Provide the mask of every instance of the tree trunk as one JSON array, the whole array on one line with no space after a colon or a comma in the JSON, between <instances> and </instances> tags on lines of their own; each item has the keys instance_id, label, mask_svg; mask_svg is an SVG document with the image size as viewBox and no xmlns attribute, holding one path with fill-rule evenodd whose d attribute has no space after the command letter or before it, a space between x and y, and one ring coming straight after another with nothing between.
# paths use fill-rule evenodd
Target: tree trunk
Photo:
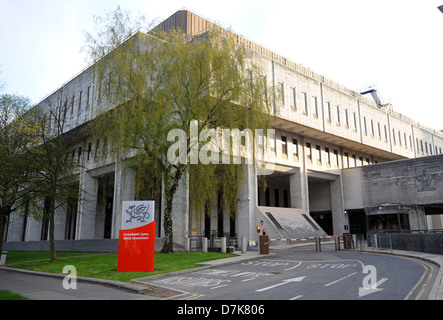
<instances>
[{"instance_id":1,"label":"tree trunk","mask_svg":"<svg viewBox=\"0 0 443 320\"><path fill-rule=\"evenodd\" d=\"M166 206L164 213L164 223L165 241L161 252L164 253L172 253L173 251L173 236L172 215L172 209L173 195L171 195L169 191L165 191L166 200L165 198Z\"/></svg>"},{"instance_id":2,"label":"tree trunk","mask_svg":"<svg viewBox=\"0 0 443 320\"><path fill-rule=\"evenodd\" d=\"M174 196L178 188L179 182L181 179L182 171L181 167L174 169L174 175L172 178L172 182L169 180L170 178L171 167L166 167L163 175L164 179L165 193L165 202L166 207L164 213L164 222L165 240L161 253L173 253L173 227L172 214L173 202Z\"/></svg>"},{"instance_id":3,"label":"tree trunk","mask_svg":"<svg viewBox=\"0 0 443 320\"><path fill-rule=\"evenodd\" d=\"M3 247L3 242L7 226L8 218L10 215L12 211L10 208L11 207L3 207L1 211L0 209L0 253Z\"/></svg>"},{"instance_id":4,"label":"tree trunk","mask_svg":"<svg viewBox=\"0 0 443 320\"><path fill-rule=\"evenodd\" d=\"M52 196L50 202L50 206L49 219L50 223L49 230L49 238L50 256L51 262L57 262L56 258L55 237L55 196Z\"/></svg>"},{"instance_id":5,"label":"tree trunk","mask_svg":"<svg viewBox=\"0 0 443 320\"><path fill-rule=\"evenodd\" d=\"M4 221L3 216L0 216L0 252L2 251L3 245L3 241L5 232L6 224Z\"/></svg>"}]
</instances>

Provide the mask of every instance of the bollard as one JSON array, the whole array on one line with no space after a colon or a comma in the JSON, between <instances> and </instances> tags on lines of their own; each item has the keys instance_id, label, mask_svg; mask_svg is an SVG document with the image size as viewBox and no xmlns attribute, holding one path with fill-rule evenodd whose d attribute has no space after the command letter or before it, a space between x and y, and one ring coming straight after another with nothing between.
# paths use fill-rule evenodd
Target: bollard
<instances>
[{"instance_id":1,"label":"bollard","mask_svg":"<svg viewBox=\"0 0 443 320\"><path fill-rule=\"evenodd\" d=\"M374 241L373 239L373 243L372 248L378 249L378 241L377 236L375 233L373 236Z\"/></svg>"},{"instance_id":2,"label":"bollard","mask_svg":"<svg viewBox=\"0 0 443 320\"><path fill-rule=\"evenodd\" d=\"M242 238L241 243L241 250L242 254L246 254L247 253L247 249L248 243L246 239L246 237L242 237L241 240Z\"/></svg>"},{"instance_id":3,"label":"bollard","mask_svg":"<svg viewBox=\"0 0 443 320\"><path fill-rule=\"evenodd\" d=\"M317 237L315 238L316 246L316 252L321 252L321 238Z\"/></svg>"},{"instance_id":4,"label":"bollard","mask_svg":"<svg viewBox=\"0 0 443 320\"><path fill-rule=\"evenodd\" d=\"M226 237L222 237L221 240L221 251L222 253L226 253L227 249L226 251L226 242L227 238Z\"/></svg>"},{"instance_id":5,"label":"bollard","mask_svg":"<svg viewBox=\"0 0 443 320\"><path fill-rule=\"evenodd\" d=\"M357 249L357 238L356 234L353 234L352 237L352 249L355 249L353 250Z\"/></svg>"},{"instance_id":6,"label":"bollard","mask_svg":"<svg viewBox=\"0 0 443 320\"><path fill-rule=\"evenodd\" d=\"M185 237L184 242L185 252L190 252L190 241L189 237Z\"/></svg>"},{"instance_id":7,"label":"bollard","mask_svg":"<svg viewBox=\"0 0 443 320\"><path fill-rule=\"evenodd\" d=\"M335 251L340 251L340 239L337 235L335 238Z\"/></svg>"},{"instance_id":8,"label":"bollard","mask_svg":"<svg viewBox=\"0 0 443 320\"><path fill-rule=\"evenodd\" d=\"M9 251L1 251L0 261L0 265L4 265L6 261L6 256L8 252Z\"/></svg>"},{"instance_id":9,"label":"bollard","mask_svg":"<svg viewBox=\"0 0 443 320\"><path fill-rule=\"evenodd\" d=\"M202 240L202 252L207 253L208 251L208 242L206 237L203 237Z\"/></svg>"}]
</instances>

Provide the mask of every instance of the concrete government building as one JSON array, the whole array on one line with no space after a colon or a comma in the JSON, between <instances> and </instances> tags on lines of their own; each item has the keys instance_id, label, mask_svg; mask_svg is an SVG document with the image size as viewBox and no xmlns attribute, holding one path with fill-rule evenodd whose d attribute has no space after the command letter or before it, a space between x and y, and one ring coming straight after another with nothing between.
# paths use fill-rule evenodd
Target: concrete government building
<instances>
[{"instance_id":1,"label":"concrete government building","mask_svg":"<svg viewBox=\"0 0 443 320\"><path fill-rule=\"evenodd\" d=\"M251 58L266 71L266 81L275 88L274 109L281 110L274 118L275 138L271 148L275 153L275 172L268 176L266 191L258 185L256 172L252 165L246 165L246 180L238 196L238 209L234 216L214 206L209 213L198 219L190 214L190 200L184 180L175 196L173 214L174 239L177 250L183 248L187 237L191 239L191 245L204 235L211 240L211 245L216 246L218 237L227 236L231 245L239 244L241 239L256 240L256 226L260 224L271 238L297 238L320 235L350 233L366 234L375 230L414 230L443 229L443 133L424 126L393 110L378 99L375 87L368 86L363 92L355 92L305 67L291 61L239 35L226 30L227 34L252 52ZM77 205L57 209L55 235L61 250L83 243L87 244L82 249L99 250L101 245L116 248L120 226L122 201L134 199L134 170L125 166L125 162L96 156L107 146L103 139L94 140L78 134L80 128L93 119L102 103L94 77L92 65L41 101L41 107L59 98L61 92L71 109L66 132L75 136L70 150L80 163L79 184L82 195ZM12 215L6 232L5 249L32 249L43 248L48 238L48 222ZM166 30L179 27L188 35L200 34L212 27L222 28L190 11L180 10L159 25ZM164 235L162 220L162 196L156 199L156 234L159 249ZM113 191L104 194L104 184L111 186Z\"/></svg>"}]
</instances>

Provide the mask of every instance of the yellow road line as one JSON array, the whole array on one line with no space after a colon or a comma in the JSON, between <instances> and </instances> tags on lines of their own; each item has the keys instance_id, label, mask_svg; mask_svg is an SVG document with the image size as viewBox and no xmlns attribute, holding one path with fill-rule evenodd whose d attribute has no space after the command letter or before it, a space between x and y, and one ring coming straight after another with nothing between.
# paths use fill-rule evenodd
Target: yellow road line
<instances>
[{"instance_id":1,"label":"yellow road line","mask_svg":"<svg viewBox=\"0 0 443 320\"><path fill-rule=\"evenodd\" d=\"M422 286L422 287L420 291L417 295L415 299L416 300L420 300L421 297L427 285L427 283L432 277L433 273L433 269L432 265L429 264L425 262L421 262L427 265L430 269L430 271L426 281L425 282Z\"/></svg>"},{"instance_id":2,"label":"yellow road line","mask_svg":"<svg viewBox=\"0 0 443 320\"><path fill-rule=\"evenodd\" d=\"M405 297L404 300L409 300L415 291L423 281L425 279L426 275L430 269L429 275L426 280L418 294L416 295L415 300L419 300L421 297L427 285L426 281L429 281L431 278L433 273L433 269L432 265L428 264L429 263L424 262L414 259L404 258L410 260L411 260L419 264L424 267L425 271L424 272L417 283L416 284Z\"/></svg>"},{"instance_id":3,"label":"yellow road line","mask_svg":"<svg viewBox=\"0 0 443 320\"><path fill-rule=\"evenodd\" d=\"M182 299L180 300L193 300L201 297L205 295L203 294L193 294L189 296Z\"/></svg>"}]
</instances>

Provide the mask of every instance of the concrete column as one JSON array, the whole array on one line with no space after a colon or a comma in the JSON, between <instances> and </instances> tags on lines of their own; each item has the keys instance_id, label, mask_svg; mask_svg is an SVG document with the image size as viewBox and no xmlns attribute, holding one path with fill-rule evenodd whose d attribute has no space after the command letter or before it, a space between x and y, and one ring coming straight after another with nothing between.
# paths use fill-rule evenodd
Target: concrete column
<instances>
[{"instance_id":1,"label":"concrete column","mask_svg":"<svg viewBox=\"0 0 443 320\"><path fill-rule=\"evenodd\" d=\"M116 165L114 181L113 213L112 232L112 238L118 239L121 226L122 214L122 205L123 201L131 201L135 200L135 188L136 170L132 167L128 166L124 161L118 161ZM154 200L152 199L139 199L142 200ZM156 206L160 204L155 203Z\"/></svg>"},{"instance_id":2,"label":"concrete column","mask_svg":"<svg viewBox=\"0 0 443 320\"><path fill-rule=\"evenodd\" d=\"M290 193L291 207L294 208L299 208L309 212L309 201L308 184L307 173L301 169L296 169L295 173L289 176L290 189Z\"/></svg>"},{"instance_id":3,"label":"concrete column","mask_svg":"<svg viewBox=\"0 0 443 320\"><path fill-rule=\"evenodd\" d=\"M348 220L345 216L344 210L343 191L341 175L334 180L330 181L331 204L333 225L333 233L337 235L345 232L344 227L345 224L348 225Z\"/></svg>"},{"instance_id":4,"label":"concrete column","mask_svg":"<svg viewBox=\"0 0 443 320\"><path fill-rule=\"evenodd\" d=\"M309 202L308 179L306 165L307 160L306 157L306 145L304 136L299 136L299 152L300 168L295 168L295 173L289 176L290 189L290 193L291 207L306 210L304 211L309 212Z\"/></svg>"},{"instance_id":5,"label":"concrete column","mask_svg":"<svg viewBox=\"0 0 443 320\"><path fill-rule=\"evenodd\" d=\"M187 177L183 177L180 182L173 201L172 216L173 226L174 242L180 246L184 246L184 239L189 236L189 189L187 185Z\"/></svg>"},{"instance_id":6,"label":"concrete column","mask_svg":"<svg viewBox=\"0 0 443 320\"><path fill-rule=\"evenodd\" d=\"M97 179L93 177L87 172L83 171L80 175L80 180L81 196L79 202L79 206L77 218L77 222L76 239L94 239L95 237L96 210L97 206Z\"/></svg>"},{"instance_id":7,"label":"concrete column","mask_svg":"<svg viewBox=\"0 0 443 320\"><path fill-rule=\"evenodd\" d=\"M241 186L238 199L237 225L238 234L238 238L242 238L244 237L250 240L255 240L255 212L257 203L257 179L254 166L252 165L246 165L245 172L245 183Z\"/></svg>"}]
</instances>

